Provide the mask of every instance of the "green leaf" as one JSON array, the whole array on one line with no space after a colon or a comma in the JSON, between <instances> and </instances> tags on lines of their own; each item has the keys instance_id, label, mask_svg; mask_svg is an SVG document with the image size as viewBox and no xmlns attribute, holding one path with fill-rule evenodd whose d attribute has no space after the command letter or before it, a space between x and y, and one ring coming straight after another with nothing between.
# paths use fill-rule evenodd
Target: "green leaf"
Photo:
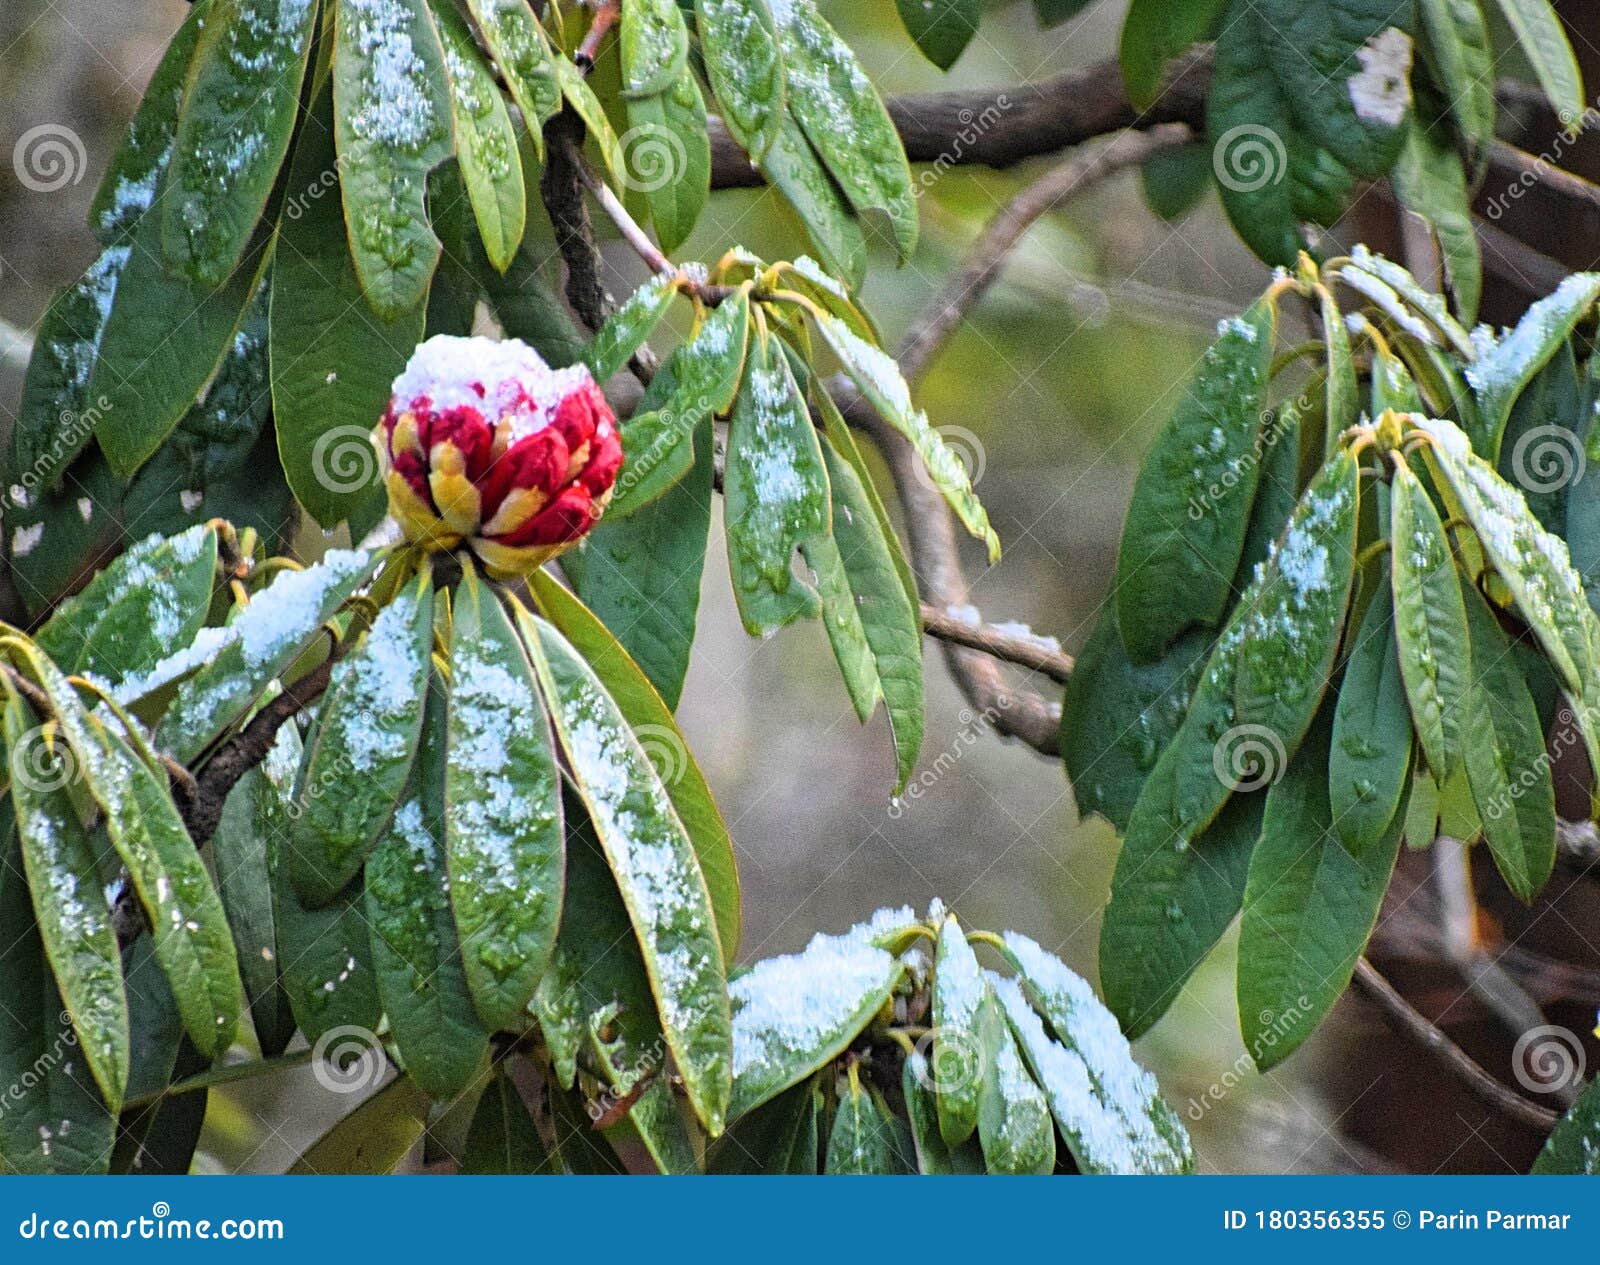
<instances>
[{"instance_id":1,"label":"green leaf","mask_svg":"<svg viewBox=\"0 0 1600 1265\"><path fill-rule=\"evenodd\" d=\"M372 955L379 993L399 1055L411 1079L431 1097L448 1101L472 1085L488 1053L488 1036L479 1023L467 985L451 909L443 843L447 735L445 686L436 676L430 685L426 676L415 694L426 694L421 742L405 799L365 867L365 910L371 929Z\"/></svg>"},{"instance_id":2,"label":"green leaf","mask_svg":"<svg viewBox=\"0 0 1600 1265\"><path fill-rule=\"evenodd\" d=\"M916 922L909 908L883 913L841 935L815 934L802 952L763 959L729 983L733 1009L734 1055L734 1091L728 1114L732 1121L809 1077L846 1049L884 1006L902 975L903 965L878 943L900 926Z\"/></svg>"},{"instance_id":3,"label":"green leaf","mask_svg":"<svg viewBox=\"0 0 1600 1265\"><path fill-rule=\"evenodd\" d=\"M1400 330L1426 346L1446 346L1469 364L1477 358L1480 346L1450 311L1444 296L1425 286L1404 267L1359 244L1352 248L1350 260L1337 274L1341 281L1371 301L1393 320Z\"/></svg>"},{"instance_id":4,"label":"green leaf","mask_svg":"<svg viewBox=\"0 0 1600 1265\"><path fill-rule=\"evenodd\" d=\"M1407 467L1397 466L1392 489L1393 593L1395 630L1400 667L1420 746L1437 781L1453 773L1462 755L1462 722L1470 680L1468 628L1454 561L1439 515L1420 480Z\"/></svg>"},{"instance_id":5,"label":"green leaf","mask_svg":"<svg viewBox=\"0 0 1600 1265\"><path fill-rule=\"evenodd\" d=\"M451 896L468 984L480 1015L489 1030L519 1029L555 942L561 907L564 843L558 772L550 729L532 667L494 587L485 585L469 567L456 594L451 627L451 677L445 830Z\"/></svg>"},{"instance_id":6,"label":"green leaf","mask_svg":"<svg viewBox=\"0 0 1600 1265\"><path fill-rule=\"evenodd\" d=\"M0 1115L0 1163L9 1174L104 1173L111 1156L117 1123L88 1078L73 1072L70 1050L80 1042L48 964L24 874L25 859L19 855L16 836L8 825L0 871L0 937L7 947L0 957L0 990L6 1001L0 1008L0 1079L20 1089Z\"/></svg>"},{"instance_id":7,"label":"green leaf","mask_svg":"<svg viewBox=\"0 0 1600 1265\"><path fill-rule=\"evenodd\" d=\"M857 715L865 722L878 698L884 701L897 753L896 793L904 788L915 766L924 731L921 615L913 596L908 596L895 561L895 545L886 537L862 481L847 460L827 445L822 450L831 491L832 547L819 549L817 540L801 546L818 574L825 626L841 669L858 656L867 670L858 679L867 686L856 699ZM820 563L824 553L832 554L828 573Z\"/></svg>"},{"instance_id":8,"label":"green leaf","mask_svg":"<svg viewBox=\"0 0 1600 1265\"><path fill-rule=\"evenodd\" d=\"M749 288L742 286L708 315L690 340L668 359L676 385L671 395L682 412L685 407L718 415L726 414L733 406L744 371L749 338Z\"/></svg>"},{"instance_id":9,"label":"green leaf","mask_svg":"<svg viewBox=\"0 0 1600 1265\"><path fill-rule=\"evenodd\" d=\"M334 1175L391 1174L421 1139L426 1127L429 1098L406 1077L399 1077L340 1120L298 1158L288 1171L290 1175Z\"/></svg>"},{"instance_id":10,"label":"green leaf","mask_svg":"<svg viewBox=\"0 0 1600 1265\"><path fill-rule=\"evenodd\" d=\"M1033 0L1033 8L1041 26L1048 28L1064 22L1085 8L1091 0Z\"/></svg>"},{"instance_id":11,"label":"green leaf","mask_svg":"<svg viewBox=\"0 0 1600 1265\"><path fill-rule=\"evenodd\" d=\"M542 125L561 108L561 90L555 74L553 54L527 0L467 0L469 10L526 124L538 157L543 158Z\"/></svg>"},{"instance_id":12,"label":"green leaf","mask_svg":"<svg viewBox=\"0 0 1600 1265\"><path fill-rule=\"evenodd\" d=\"M917 1170L924 1175L974 1175L983 1172L982 1150L971 1141L952 1151L939 1132L933 1074L921 1051L913 1050L904 1061L901 1087Z\"/></svg>"},{"instance_id":13,"label":"green leaf","mask_svg":"<svg viewBox=\"0 0 1600 1265\"><path fill-rule=\"evenodd\" d=\"M1600 273L1578 273L1565 278L1554 293L1532 304L1513 330L1480 349L1480 356L1465 372L1477 399L1481 416L1481 435L1475 433L1472 447L1490 461L1497 460L1502 437L1516 399L1571 334L1576 324L1591 312L1600 296Z\"/></svg>"},{"instance_id":14,"label":"green leaf","mask_svg":"<svg viewBox=\"0 0 1600 1265\"><path fill-rule=\"evenodd\" d=\"M940 926L936 945L932 994L933 1033L932 1068L938 1132L947 1147L955 1148L967 1140L978 1126L981 1101L988 1090L993 1052L986 1009L994 1005L975 954L955 918L947 916Z\"/></svg>"},{"instance_id":15,"label":"green leaf","mask_svg":"<svg viewBox=\"0 0 1600 1265\"><path fill-rule=\"evenodd\" d=\"M1409 849L1418 850L1430 847L1436 836L1439 817L1439 787L1420 762L1413 769L1411 783L1404 820L1403 836Z\"/></svg>"},{"instance_id":16,"label":"green leaf","mask_svg":"<svg viewBox=\"0 0 1600 1265\"><path fill-rule=\"evenodd\" d=\"M574 62L563 56L555 56L554 67L566 103L583 122L588 136L593 142L600 155L612 185L621 188L626 188L625 172L622 165L621 145L603 105L586 79Z\"/></svg>"},{"instance_id":17,"label":"green leaf","mask_svg":"<svg viewBox=\"0 0 1600 1265\"><path fill-rule=\"evenodd\" d=\"M910 259L918 238L917 200L913 192L910 172L897 129L852 51L809 0L783 0L783 21L777 24L777 36L786 68L786 92L788 108L857 212L877 211L887 217L901 260Z\"/></svg>"},{"instance_id":18,"label":"green leaf","mask_svg":"<svg viewBox=\"0 0 1600 1265\"><path fill-rule=\"evenodd\" d=\"M301 763L302 744L296 727L288 723L279 729L256 784L255 815L267 844L281 983L299 1028L314 1046L326 1033L345 1028L374 1033L382 1016L371 955L370 939L358 889L347 890L329 905L312 911L303 905L279 867L279 848L290 831L295 778Z\"/></svg>"},{"instance_id":19,"label":"green leaf","mask_svg":"<svg viewBox=\"0 0 1600 1265\"><path fill-rule=\"evenodd\" d=\"M861 1085L857 1068L853 1064L848 1071L848 1088L841 1096L829 1135L823 1170L825 1174L845 1176L889 1175L908 1171L909 1165L901 1147L896 1125L874 1090Z\"/></svg>"},{"instance_id":20,"label":"green leaf","mask_svg":"<svg viewBox=\"0 0 1600 1265\"><path fill-rule=\"evenodd\" d=\"M1055 1133L1046 1094L1031 1076L1008 1020L995 993L980 975L979 984L983 988L980 1015L983 1048L978 1119L978 1129L987 1171L998 1174L1048 1174L1053 1170L1056 1156Z\"/></svg>"},{"instance_id":21,"label":"green leaf","mask_svg":"<svg viewBox=\"0 0 1600 1265\"><path fill-rule=\"evenodd\" d=\"M379 472L370 432L387 405L391 386L424 333L425 302L420 299L388 320L364 308L361 283L346 237L333 135L333 98L323 90L297 144L290 171L291 196L280 219L272 285L270 328L273 409L280 460L296 499L326 528L341 522L379 487Z\"/></svg>"},{"instance_id":22,"label":"green leaf","mask_svg":"<svg viewBox=\"0 0 1600 1265\"><path fill-rule=\"evenodd\" d=\"M1108 604L1076 663L1063 700L1059 747L1079 813L1097 812L1123 832L1148 775L1181 726L1210 649L1212 637L1202 629L1185 633L1151 664L1136 664L1127 656L1117 624L1115 607Z\"/></svg>"},{"instance_id":23,"label":"green leaf","mask_svg":"<svg viewBox=\"0 0 1600 1265\"><path fill-rule=\"evenodd\" d=\"M1419 46L1421 56L1446 103L1456 131L1474 157L1485 156L1494 139L1496 108L1494 58L1488 26L1477 0L1465 4L1451 0L1418 0Z\"/></svg>"},{"instance_id":24,"label":"green leaf","mask_svg":"<svg viewBox=\"0 0 1600 1265\"><path fill-rule=\"evenodd\" d=\"M489 262L502 273L512 264L522 240L526 217L526 191L516 132L490 66L485 62L463 17L451 4L440 4L432 9L439 28L449 82L458 160Z\"/></svg>"},{"instance_id":25,"label":"green leaf","mask_svg":"<svg viewBox=\"0 0 1600 1265\"><path fill-rule=\"evenodd\" d=\"M336 0L333 87L336 110L334 135L349 245L366 303L379 316L392 321L423 303L441 248L429 225L425 202L427 173L452 154L452 103L443 47L423 0Z\"/></svg>"},{"instance_id":26,"label":"green leaf","mask_svg":"<svg viewBox=\"0 0 1600 1265\"><path fill-rule=\"evenodd\" d=\"M598 331L584 358L596 381L603 383L625 366L665 315L678 291L676 275L656 275L638 288Z\"/></svg>"},{"instance_id":27,"label":"green leaf","mask_svg":"<svg viewBox=\"0 0 1600 1265\"><path fill-rule=\"evenodd\" d=\"M1260 467L1257 490L1233 587L1241 593L1250 587L1259 565L1267 563L1300 499L1300 467L1304 408L1317 399L1315 384L1308 384L1307 394L1279 405L1263 424L1255 458ZM1337 435L1331 426L1324 427L1331 442L1325 446L1330 456L1336 448ZM1340 394L1340 389L1332 387L1331 377L1323 398ZM1355 408L1352 424L1359 414L1359 398L1352 398L1350 402ZM1339 354L1330 350L1330 362ZM1348 386L1355 388L1353 377Z\"/></svg>"},{"instance_id":28,"label":"green leaf","mask_svg":"<svg viewBox=\"0 0 1600 1265\"><path fill-rule=\"evenodd\" d=\"M180 118L162 193L161 240L167 262L197 285L215 289L234 271L258 225L288 149L319 7L310 0L217 0L202 27L187 76Z\"/></svg>"},{"instance_id":29,"label":"green leaf","mask_svg":"<svg viewBox=\"0 0 1600 1265\"><path fill-rule=\"evenodd\" d=\"M68 787L76 773L60 733L38 722L14 693L7 698L3 718L12 787L11 796L21 843L22 860L40 937L70 1023L106 1106L113 1112L120 1110L130 1066L129 1018L115 934L103 896L93 844L79 820Z\"/></svg>"},{"instance_id":30,"label":"green leaf","mask_svg":"<svg viewBox=\"0 0 1600 1265\"><path fill-rule=\"evenodd\" d=\"M1546 1141L1531 1169L1533 1175L1567 1175L1590 1176L1600 1173L1600 1082L1591 1082L1570 1110L1558 1123Z\"/></svg>"},{"instance_id":31,"label":"green leaf","mask_svg":"<svg viewBox=\"0 0 1600 1265\"><path fill-rule=\"evenodd\" d=\"M1194 208L1211 188L1213 173L1210 149L1200 143L1157 150L1140 163L1141 188L1146 203L1153 212L1165 221L1175 222Z\"/></svg>"},{"instance_id":32,"label":"green leaf","mask_svg":"<svg viewBox=\"0 0 1600 1265\"><path fill-rule=\"evenodd\" d=\"M656 95L626 99L629 130L619 141L629 186L645 196L662 250L671 254L688 239L710 195L711 159L705 104L698 82L686 71L671 85Z\"/></svg>"},{"instance_id":33,"label":"green leaf","mask_svg":"<svg viewBox=\"0 0 1600 1265\"><path fill-rule=\"evenodd\" d=\"M1558 14L1548 0L1499 0L1500 9L1534 71L1539 84L1557 114L1568 129L1578 129L1586 109L1586 100L1579 66Z\"/></svg>"},{"instance_id":34,"label":"green leaf","mask_svg":"<svg viewBox=\"0 0 1600 1265\"><path fill-rule=\"evenodd\" d=\"M295 1024L280 977L277 930L269 856L268 824L272 819L260 811L267 795L277 793L261 784L267 776L258 768L248 770L226 799L222 817L211 844L218 889L233 939L242 980L258 1044L264 1058L284 1053L294 1034Z\"/></svg>"},{"instance_id":35,"label":"green leaf","mask_svg":"<svg viewBox=\"0 0 1600 1265\"><path fill-rule=\"evenodd\" d=\"M688 64L689 39L686 25L676 0L631 0L621 8L619 37L623 75L622 93L626 97L648 97L667 91L682 78Z\"/></svg>"},{"instance_id":36,"label":"green leaf","mask_svg":"<svg viewBox=\"0 0 1600 1265\"><path fill-rule=\"evenodd\" d=\"M173 537L151 535L116 558L77 595L60 604L34 637L40 647L65 673L92 675L113 685L155 663L171 646L191 643L204 621L210 604L217 554L217 538L214 530L202 524Z\"/></svg>"},{"instance_id":37,"label":"green leaf","mask_svg":"<svg viewBox=\"0 0 1600 1265\"><path fill-rule=\"evenodd\" d=\"M815 325L873 409L912 444L935 486L972 536L986 543L991 564L999 559L1001 546L984 509L972 489L969 473L959 458L928 421L927 415L913 405L909 388L896 362L885 351L862 338L836 317L818 313Z\"/></svg>"},{"instance_id":38,"label":"green leaf","mask_svg":"<svg viewBox=\"0 0 1600 1265\"><path fill-rule=\"evenodd\" d=\"M1398 651L1391 583L1384 567L1349 654L1334 713L1328 767L1328 795L1334 832L1347 851L1356 856L1378 841L1398 814L1412 759L1412 724Z\"/></svg>"},{"instance_id":39,"label":"green leaf","mask_svg":"<svg viewBox=\"0 0 1600 1265\"><path fill-rule=\"evenodd\" d=\"M1593 403L1580 380L1573 347L1570 342L1556 352L1517 399L1504 432L1497 469L1503 478L1522 492L1530 510L1546 529L1572 543L1565 519L1566 488L1585 473L1587 461L1583 454L1583 434L1594 416Z\"/></svg>"},{"instance_id":40,"label":"green leaf","mask_svg":"<svg viewBox=\"0 0 1600 1265\"><path fill-rule=\"evenodd\" d=\"M545 695L551 702L560 744L629 911L662 1019L663 1031L694 1109L713 1136L723 1130L731 1084L732 1044L724 960L710 894L691 839L655 766L624 714L589 665L553 626L518 610L524 641L533 655Z\"/></svg>"},{"instance_id":41,"label":"green leaf","mask_svg":"<svg viewBox=\"0 0 1600 1265\"><path fill-rule=\"evenodd\" d=\"M817 1117L819 1093L812 1082L803 1082L737 1120L708 1150L707 1171L719 1175L790 1175L817 1176L819 1153Z\"/></svg>"},{"instance_id":42,"label":"green leaf","mask_svg":"<svg viewBox=\"0 0 1600 1265\"><path fill-rule=\"evenodd\" d=\"M308 749L304 776L298 791L294 827L280 860L300 897L313 907L328 903L355 876L385 830L406 791L418 745L433 641L434 605L431 575L427 570L417 582L401 590L380 612L360 643L335 665L319 714L316 733Z\"/></svg>"},{"instance_id":43,"label":"green leaf","mask_svg":"<svg viewBox=\"0 0 1600 1265\"><path fill-rule=\"evenodd\" d=\"M1390 0L1329 0L1312 6L1289 0L1253 0L1251 7L1264 50L1299 129L1358 178L1379 179L1389 171L1403 143L1412 102L1410 83L1412 48L1409 8L1398 9Z\"/></svg>"},{"instance_id":44,"label":"green leaf","mask_svg":"<svg viewBox=\"0 0 1600 1265\"><path fill-rule=\"evenodd\" d=\"M758 341L752 345L729 431L724 489L724 517L729 565L743 625L753 635L764 635L818 609L818 595L792 571L794 550L803 543L829 532L829 490L817 434L783 353L776 346Z\"/></svg>"},{"instance_id":45,"label":"green leaf","mask_svg":"<svg viewBox=\"0 0 1600 1265\"><path fill-rule=\"evenodd\" d=\"M1235 720L1240 734L1251 731L1287 756L1293 753L1314 717L1337 654L1354 572L1359 502L1359 464L1347 450L1330 457L1305 491L1276 550L1264 566L1253 604L1242 613L1235 685Z\"/></svg>"},{"instance_id":46,"label":"green leaf","mask_svg":"<svg viewBox=\"0 0 1600 1265\"><path fill-rule=\"evenodd\" d=\"M156 216L145 217L133 235L126 266L118 279L85 398L95 403L94 433L114 471L125 480L146 463L183 418L225 357L243 320L262 268L262 252L252 249L219 289L167 274L160 259L160 225Z\"/></svg>"},{"instance_id":47,"label":"green leaf","mask_svg":"<svg viewBox=\"0 0 1600 1265\"><path fill-rule=\"evenodd\" d=\"M543 572L533 575L531 585L544 615L578 650L628 722L660 778L678 816L688 832L716 912L716 923L725 958L731 959L738 947L741 897L732 840L703 775L662 698L622 646L582 603Z\"/></svg>"},{"instance_id":48,"label":"green leaf","mask_svg":"<svg viewBox=\"0 0 1600 1265\"><path fill-rule=\"evenodd\" d=\"M618 1009L609 1007L589 1017L588 1045L598 1068L611 1087L609 1095L602 1095L600 1117L596 1122L616 1150L640 1140L660 1173L671 1175L697 1174L701 1166L689 1115L681 1105L659 1062L659 1029L654 1048L641 1054L635 1042L614 1037ZM624 1115L612 1123L606 1122L630 1096L632 1100Z\"/></svg>"},{"instance_id":49,"label":"green leaf","mask_svg":"<svg viewBox=\"0 0 1600 1265\"><path fill-rule=\"evenodd\" d=\"M1195 43L1214 36L1230 0L1132 0L1122 26L1120 49L1121 70L1130 101L1139 110L1149 109L1159 97L1168 63Z\"/></svg>"},{"instance_id":50,"label":"green leaf","mask_svg":"<svg viewBox=\"0 0 1600 1265\"><path fill-rule=\"evenodd\" d=\"M196 674L183 682L156 732L157 746L181 761L192 761L221 733L240 720L266 687L292 665L323 624L370 574L379 558L361 550L330 550L319 563L302 571L284 571L224 629L204 629L190 646L156 665L147 676L124 682L117 692L118 700L128 704L150 693L151 684L171 680L175 671L205 664Z\"/></svg>"},{"instance_id":51,"label":"green leaf","mask_svg":"<svg viewBox=\"0 0 1600 1265\"><path fill-rule=\"evenodd\" d=\"M1132 815L1117 863L1101 930L1099 958L1102 992L1130 1039L1143 1033L1162 1015L1237 913L1242 901L1250 856L1260 832L1262 795L1233 795L1212 824L1198 835L1187 826L1176 801L1177 750L1170 747L1151 773Z\"/></svg>"},{"instance_id":52,"label":"green leaf","mask_svg":"<svg viewBox=\"0 0 1600 1265\"><path fill-rule=\"evenodd\" d=\"M619 428L624 457L622 473L616 482L606 515L614 521L624 518L661 499L689 473L695 463L695 447L692 435L702 418L709 419L710 413L694 408L692 402L667 399L666 407L636 412Z\"/></svg>"},{"instance_id":53,"label":"green leaf","mask_svg":"<svg viewBox=\"0 0 1600 1265\"><path fill-rule=\"evenodd\" d=\"M1403 149L1391 174L1392 187L1402 206L1424 218L1438 244L1457 311L1467 324L1475 320L1482 287L1482 263L1471 211L1471 195L1461 157L1446 139L1413 119Z\"/></svg>"},{"instance_id":54,"label":"green leaf","mask_svg":"<svg viewBox=\"0 0 1600 1265\"><path fill-rule=\"evenodd\" d=\"M1215 626L1232 600L1231 581L1241 557L1260 470L1256 452L1261 430L1261 408L1273 338L1274 312L1264 301L1224 326L1147 455L1135 486L1122 535L1115 586L1118 621L1129 655L1137 662L1151 662L1192 622Z\"/></svg>"},{"instance_id":55,"label":"green leaf","mask_svg":"<svg viewBox=\"0 0 1600 1265\"><path fill-rule=\"evenodd\" d=\"M780 111L777 131L757 164L768 181L777 188L790 205L828 271L853 288L859 287L866 270L866 241L862 229L799 123L786 111Z\"/></svg>"},{"instance_id":56,"label":"green leaf","mask_svg":"<svg viewBox=\"0 0 1600 1265\"><path fill-rule=\"evenodd\" d=\"M776 27L765 0L695 0L696 25L708 79L731 134L759 166L767 156L785 125L785 63L778 45Z\"/></svg>"},{"instance_id":57,"label":"green leaf","mask_svg":"<svg viewBox=\"0 0 1600 1265\"><path fill-rule=\"evenodd\" d=\"M942 70L948 70L960 56L976 32L982 16L982 0L897 0L898 13L908 33L926 58Z\"/></svg>"},{"instance_id":58,"label":"green leaf","mask_svg":"<svg viewBox=\"0 0 1600 1265\"><path fill-rule=\"evenodd\" d=\"M1177 1114L1162 1098L1154 1076L1138 1066L1113 1016L1095 996L1088 983L1028 937L1010 931L1003 937L1007 955L1020 979L993 984L1033 1072L1044 1089L1081 1172L1185 1173L1194 1170L1194 1150ZM1034 1010L1046 1020L1055 1040L1046 1040Z\"/></svg>"},{"instance_id":59,"label":"green leaf","mask_svg":"<svg viewBox=\"0 0 1600 1265\"><path fill-rule=\"evenodd\" d=\"M669 708L675 707L682 692L694 636L711 513L714 470L713 431L709 414L696 424L693 469L658 500L622 519L603 517L577 547L562 557L563 570L584 602L609 629L649 679Z\"/></svg>"},{"instance_id":60,"label":"green leaf","mask_svg":"<svg viewBox=\"0 0 1600 1265\"><path fill-rule=\"evenodd\" d=\"M459 1172L473 1175L518 1175L550 1172L550 1162L534 1121L514 1084L506 1074L494 1075L480 1099L472 1119Z\"/></svg>"},{"instance_id":61,"label":"green leaf","mask_svg":"<svg viewBox=\"0 0 1600 1265\"><path fill-rule=\"evenodd\" d=\"M1555 860L1556 800L1544 735L1534 702L1510 642L1481 594L1463 577L1462 584L1471 643L1472 682L1466 697L1462 722L1466 773L1487 844L1506 883L1520 900L1530 904L1551 875Z\"/></svg>"},{"instance_id":62,"label":"green leaf","mask_svg":"<svg viewBox=\"0 0 1600 1265\"><path fill-rule=\"evenodd\" d=\"M1237 976L1238 1009L1245 1046L1259 1070L1269 1070L1293 1053L1323 1020L1344 991L1372 931L1398 856L1400 825L1392 818L1377 840L1353 852L1340 840L1328 791L1329 738L1325 726L1319 724L1276 785L1268 790L1260 840L1250 862L1241 922Z\"/></svg>"}]
</instances>

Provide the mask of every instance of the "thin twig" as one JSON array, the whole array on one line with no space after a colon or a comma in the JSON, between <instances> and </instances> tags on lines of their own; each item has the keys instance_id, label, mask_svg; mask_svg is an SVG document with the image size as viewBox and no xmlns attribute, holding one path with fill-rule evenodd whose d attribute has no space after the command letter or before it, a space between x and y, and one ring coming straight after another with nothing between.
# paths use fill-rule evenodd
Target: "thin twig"
<instances>
[{"instance_id":1,"label":"thin twig","mask_svg":"<svg viewBox=\"0 0 1600 1265\"><path fill-rule=\"evenodd\" d=\"M1395 1030L1435 1056L1485 1104L1543 1133L1549 1133L1559 1118L1557 1113L1525 1098L1494 1078L1433 1023L1413 1007L1369 961L1361 957L1355 967L1354 982L1365 996L1379 1006Z\"/></svg>"},{"instance_id":2,"label":"thin twig","mask_svg":"<svg viewBox=\"0 0 1600 1265\"><path fill-rule=\"evenodd\" d=\"M921 609L924 632L943 641L981 651L995 658L1035 671L1041 672L1063 684L1070 678L1074 665L1073 657L1036 640L1004 632L990 624L968 622L948 612L923 603Z\"/></svg>"}]
</instances>

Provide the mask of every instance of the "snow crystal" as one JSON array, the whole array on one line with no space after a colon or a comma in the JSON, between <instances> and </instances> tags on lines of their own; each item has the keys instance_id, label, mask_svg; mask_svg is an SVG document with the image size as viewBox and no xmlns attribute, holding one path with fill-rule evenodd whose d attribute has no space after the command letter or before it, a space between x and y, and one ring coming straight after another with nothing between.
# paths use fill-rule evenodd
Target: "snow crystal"
<instances>
[{"instance_id":1,"label":"snow crystal","mask_svg":"<svg viewBox=\"0 0 1600 1265\"><path fill-rule=\"evenodd\" d=\"M351 126L360 139L397 148L416 148L428 140L437 126L431 101L420 86L426 82L427 66L416 53L410 33L412 13L408 6L395 0L342 0L341 10L353 24L356 49L367 62L367 73L363 78L358 108L351 114Z\"/></svg>"},{"instance_id":2,"label":"snow crystal","mask_svg":"<svg viewBox=\"0 0 1600 1265\"><path fill-rule=\"evenodd\" d=\"M1412 38L1399 28L1389 27L1367 40L1355 55L1362 68L1346 81L1356 116L1364 121L1392 128L1400 125L1411 103L1409 81L1412 53Z\"/></svg>"},{"instance_id":3,"label":"snow crystal","mask_svg":"<svg viewBox=\"0 0 1600 1265\"><path fill-rule=\"evenodd\" d=\"M396 410L425 406L440 411L466 406L478 409L490 420L508 419L513 441L547 427L559 402L589 379L589 370L581 364L553 370L534 349L518 339L495 340L479 336L437 335L420 344L393 385L393 405Z\"/></svg>"},{"instance_id":4,"label":"snow crystal","mask_svg":"<svg viewBox=\"0 0 1600 1265\"><path fill-rule=\"evenodd\" d=\"M27 556L38 546L44 533L44 523L39 523L28 526L19 527L14 530L12 542L13 555L19 557Z\"/></svg>"},{"instance_id":5,"label":"snow crystal","mask_svg":"<svg viewBox=\"0 0 1600 1265\"><path fill-rule=\"evenodd\" d=\"M320 562L301 571L285 571L242 612L236 623L245 663L255 669L273 661L311 633L322 619L322 608L330 591L364 570L371 563L368 553L357 550L330 550Z\"/></svg>"}]
</instances>

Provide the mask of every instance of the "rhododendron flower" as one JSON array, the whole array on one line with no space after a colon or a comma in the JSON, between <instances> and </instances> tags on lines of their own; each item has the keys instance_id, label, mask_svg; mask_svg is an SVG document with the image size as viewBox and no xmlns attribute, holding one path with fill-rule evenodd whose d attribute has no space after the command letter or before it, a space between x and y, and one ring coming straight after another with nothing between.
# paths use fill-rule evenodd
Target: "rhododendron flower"
<instances>
[{"instance_id":1,"label":"rhododendron flower","mask_svg":"<svg viewBox=\"0 0 1600 1265\"><path fill-rule=\"evenodd\" d=\"M421 343L394 384L390 404L377 430L391 511L407 539L441 551L468 545L494 577L505 579L530 573L577 542L595 523L609 498L623 457L614 414L585 366L552 369L522 341L440 335Z\"/></svg>"}]
</instances>

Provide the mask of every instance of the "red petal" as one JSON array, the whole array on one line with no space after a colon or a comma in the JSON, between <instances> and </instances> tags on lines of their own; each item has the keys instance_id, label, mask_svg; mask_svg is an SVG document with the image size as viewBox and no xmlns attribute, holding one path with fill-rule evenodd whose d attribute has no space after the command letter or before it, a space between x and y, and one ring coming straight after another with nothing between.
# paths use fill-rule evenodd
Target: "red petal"
<instances>
[{"instance_id":1,"label":"red petal","mask_svg":"<svg viewBox=\"0 0 1600 1265\"><path fill-rule=\"evenodd\" d=\"M578 480L597 498L613 485L623 460L623 452L615 424L604 427L604 433L597 432L591 442L590 457Z\"/></svg>"},{"instance_id":2,"label":"red petal","mask_svg":"<svg viewBox=\"0 0 1600 1265\"><path fill-rule=\"evenodd\" d=\"M569 459L567 446L560 433L548 427L512 444L499 459L493 462L478 481L482 500L484 521L490 520L512 487L535 488L552 496L563 480Z\"/></svg>"},{"instance_id":3,"label":"red petal","mask_svg":"<svg viewBox=\"0 0 1600 1265\"><path fill-rule=\"evenodd\" d=\"M577 540L589 530L594 520L591 497L586 488L572 484L563 490L549 505L517 530L497 539L499 544L515 547L562 544Z\"/></svg>"}]
</instances>

